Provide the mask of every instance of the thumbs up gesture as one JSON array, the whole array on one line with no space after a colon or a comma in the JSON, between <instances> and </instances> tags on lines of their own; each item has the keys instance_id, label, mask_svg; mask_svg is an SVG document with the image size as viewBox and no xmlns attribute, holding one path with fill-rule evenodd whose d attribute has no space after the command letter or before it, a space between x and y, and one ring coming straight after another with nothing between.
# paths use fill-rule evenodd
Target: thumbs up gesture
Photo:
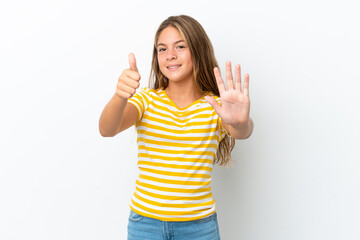
<instances>
[{"instance_id":1,"label":"thumbs up gesture","mask_svg":"<svg viewBox=\"0 0 360 240\"><path fill-rule=\"evenodd\" d=\"M120 76L119 76L117 85L116 94L121 98L128 99L132 97L136 91L136 90L140 85L139 81L141 77L138 71L135 57L133 53L129 53L129 63L130 67L129 69L125 69Z\"/></svg>"}]
</instances>

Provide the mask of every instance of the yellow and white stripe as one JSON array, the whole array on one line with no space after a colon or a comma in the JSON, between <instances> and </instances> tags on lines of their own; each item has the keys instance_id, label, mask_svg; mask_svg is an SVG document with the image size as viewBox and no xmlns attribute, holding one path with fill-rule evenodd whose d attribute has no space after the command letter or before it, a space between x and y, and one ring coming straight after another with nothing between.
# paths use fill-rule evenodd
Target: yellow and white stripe
<instances>
[{"instance_id":1,"label":"yellow and white stripe","mask_svg":"<svg viewBox=\"0 0 360 240\"><path fill-rule=\"evenodd\" d=\"M219 143L226 133L222 126L220 119L210 104L202 97L187 107L180 109L175 105L162 89L144 88L127 101L137 108L139 115L136 125L138 149L138 165L140 172L136 182L136 189L131 199L130 207L133 211L145 216L165 221L187 221L200 219L215 213L215 201L211 192L211 172ZM215 98L219 103L219 98Z\"/></svg>"}]
</instances>

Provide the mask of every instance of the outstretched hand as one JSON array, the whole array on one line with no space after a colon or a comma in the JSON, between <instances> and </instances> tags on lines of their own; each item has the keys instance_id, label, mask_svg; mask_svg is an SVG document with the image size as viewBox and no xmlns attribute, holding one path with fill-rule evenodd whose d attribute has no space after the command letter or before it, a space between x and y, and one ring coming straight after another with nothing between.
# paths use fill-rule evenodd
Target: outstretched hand
<instances>
[{"instance_id":1,"label":"outstretched hand","mask_svg":"<svg viewBox=\"0 0 360 240\"><path fill-rule=\"evenodd\" d=\"M227 90L218 68L214 68L214 72L220 94L221 106L218 103L214 98L207 96L205 98L214 109L222 120L223 123L228 124L235 127L244 124L248 123L249 119L250 108L249 87L249 74L245 74L244 81L242 87L241 78L241 71L239 63L235 67L235 87L234 84L231 66L231 62L229 60L226 64L226 80Z\"/></svg>"}]
</instances>

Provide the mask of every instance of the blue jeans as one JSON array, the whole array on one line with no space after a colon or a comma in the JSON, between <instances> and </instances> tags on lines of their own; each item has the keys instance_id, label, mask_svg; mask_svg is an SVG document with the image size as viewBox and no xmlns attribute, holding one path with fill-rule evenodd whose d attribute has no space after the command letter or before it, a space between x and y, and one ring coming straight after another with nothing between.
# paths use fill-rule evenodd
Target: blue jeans
<instances>
[{"instance_id":1,"label":"blue jeans","mask_svg":"<svg viewBox=\"0 0 360 240\"><path fill-rule=\"evenodd\" d=\"M163 221L143 216L136 213L131 210L130 209L130 213L128 225L128 240L220 240L219 229L218 227L217 214L215 213L210 216L204 218L199 220L176 222L178 221Z\"/></svg>"}]
</instances>

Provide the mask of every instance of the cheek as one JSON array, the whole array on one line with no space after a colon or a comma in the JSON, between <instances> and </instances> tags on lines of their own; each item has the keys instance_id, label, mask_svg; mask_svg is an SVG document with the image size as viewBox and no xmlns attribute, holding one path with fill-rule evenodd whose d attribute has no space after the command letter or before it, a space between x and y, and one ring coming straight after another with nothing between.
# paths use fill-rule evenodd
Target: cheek
<instances>
[{"instance_id":1,"label":"cheek","mask_svg":"<svg viewBox=\"0 0 360 240\"><path fill-rule=\"evenodd\" d=\"M193 65L193 63L190 55L188 58L187 65L188 63L189 67L192 67Z\"/></svg>"},{"instance_id":2,"label":"cheek","mask_svg":"<svg viewBox=\"0 0 360 240\"><path fill-rule=\"evenodd\" d=\"M189 65L192 65L192 60L191 55L189 52L186 57L188 61L187 61Z\"/></svg>"},{"instance_id":3,"label":"cheek","mask_svg":"<svg viewBox=\"0 0 360 240\"><path fill-rule=\"evenodd\" d=\"M163 59L160 58L162 57L158 57L158 66L161 73L165 75L164 73L164 69L166 69L166 67L165 63Z\"/></svg>"},{"instance_id":4,"label":"cheek","mask_svg":"<svg viewBox=\"0 0 360 240\"><path fill-rule=\"evenodd\" d=\"M163 56L159 55L158 56L158 64L160 68L163 67L164 63L164 59L165 60Z\"/></svg>"}]
</instances>

